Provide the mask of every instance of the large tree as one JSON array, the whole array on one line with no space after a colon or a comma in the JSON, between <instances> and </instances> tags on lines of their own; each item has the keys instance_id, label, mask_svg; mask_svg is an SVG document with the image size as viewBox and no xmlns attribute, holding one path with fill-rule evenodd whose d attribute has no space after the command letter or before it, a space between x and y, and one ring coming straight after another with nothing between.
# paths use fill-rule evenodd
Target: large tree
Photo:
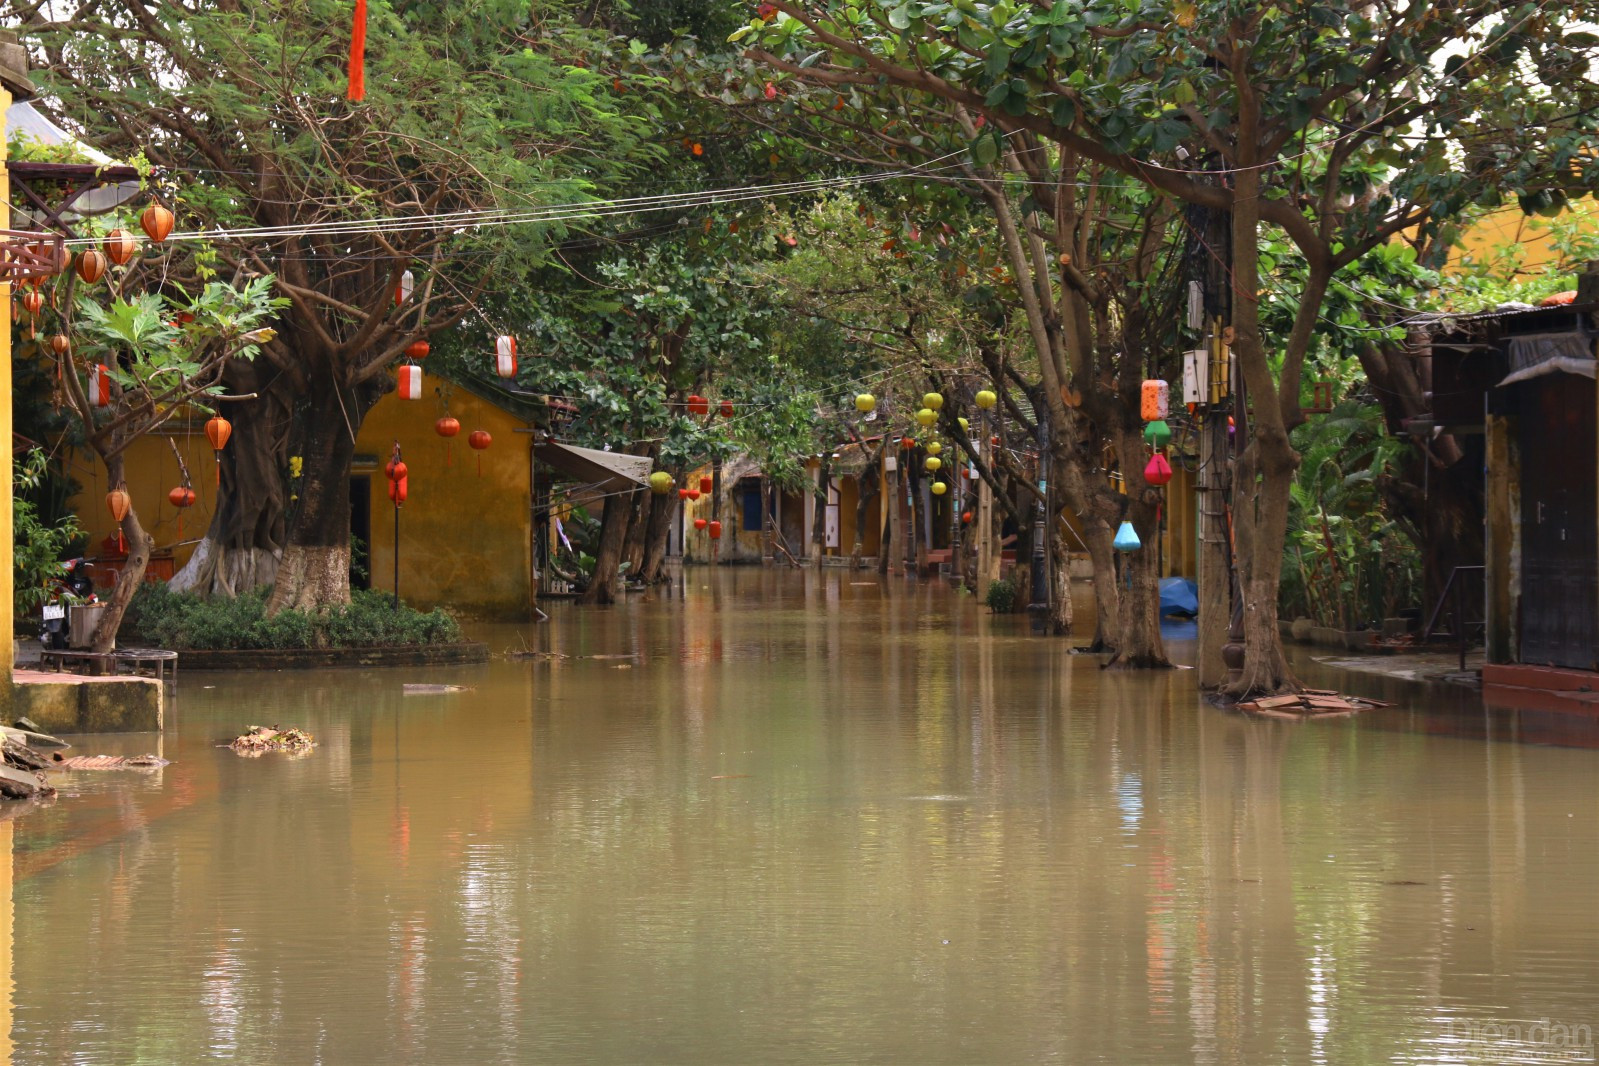
<instances>
[{"instance_id":1,"label":"large tree","mask_svg":"<svg viewBox=\"0 0 1599 1066\"><path fill-rule=\"evenodd\" d=\"M494 289L513 289L567 227L546 217L552 207L586 200L593 185L650 156L641 124L617 106L610 79L584 65L596 41L561 3L372 1L368 18L364 100L346 100L351 7L335 0L271 0L193 5L116 0L59 9L30 2L6 4L37 50L40 83L58 99L60 117L114 154L142 153L162 170L181 230L205 230L220 270L268 278L288 301L278 335L253 363L235 362L223 371L228 391L256 398L235 408L236 434L225 455L221 505L182 582L201 591L231 592L276 579L270 609L316 607L348 600L349 469L363 416L393 384L390 370L413 346L459 322ZM304 462L296 500L290 500L285 467L294 455ZM407 274L415 286L403 302L396 297Z\"/></svg>"}]
</instances>

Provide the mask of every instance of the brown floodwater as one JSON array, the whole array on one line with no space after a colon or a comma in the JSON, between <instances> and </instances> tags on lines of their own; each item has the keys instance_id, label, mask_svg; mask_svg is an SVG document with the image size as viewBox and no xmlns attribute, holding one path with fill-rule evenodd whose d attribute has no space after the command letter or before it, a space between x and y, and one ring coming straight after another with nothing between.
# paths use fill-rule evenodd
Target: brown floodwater
<instances>
[{"instance_id":1,"label":"brown floodwater","mask_svg":"<svg viewBox=\"0 0 1599 1066\"><path fill-rule=\"evenodd\" d=\"M1599 727L1593 719L1487 711L1465 694L1301 664L1308 679L1395 701L1393 709L1309 724L1248 720L1197 701L1191 671L1115 674L946 588L851 574L695 569L683 589L603 611L555 605L548 624L481 630L498 657L486 667L183 676L165 737L96 738L80 751L158 751L173 762L162 771L64 777L59 800L0 829L0 934L12 1057L22 1063L1009 1063L1592 1062L1599 998ZM216 745L254 723L305 726L321 743L310 757L243 759ZM407 695L405 683L454 684L465 691Z\"/></svg>"}]
</instances>

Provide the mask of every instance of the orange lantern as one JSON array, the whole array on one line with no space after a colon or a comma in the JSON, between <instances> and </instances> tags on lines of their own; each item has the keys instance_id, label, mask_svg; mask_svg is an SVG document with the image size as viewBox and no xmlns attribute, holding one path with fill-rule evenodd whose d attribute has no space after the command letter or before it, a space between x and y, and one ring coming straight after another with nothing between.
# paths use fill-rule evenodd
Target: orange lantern
<instances>
[{"instance_id":1,"label":"orange lantern","mask_svg":"<svg viewBox=\"0 0 1599 1066\"><path fill-rule=\"evenodd\" d=\"M405 355L409 358L418 360L426 358L430 351L430 346L428 342L424 340L418 340L409 345L405 350Z\"/></svg>"},{"instance_id":2,"label":"orange lantern","mask_svg":"<svg viewBox=\"0 0 1599 1066\"><path fill-rule=\"evenodd\" d=\"M696 417L705 417L709 412L709 401L704 397L694 394L687 397L687 406L690 413Z\"/></svg>"},{"instance_id":3,"label":"orange lantern","mask_svg":"<svg viewBox=\"0 0 1599 1066\"><path fill-rule=\"evenodd\" d=\"M140 216L140 225L150 240L157 243L165 242L174 227L175 217L171 211L157 203L152 203L144 209Z\"/></svg>"},{"instance_id":4,"label":"orange lantern","mask_svg":"<svg viewBox=\"0 0 1599 1066\"><path fill-rule=\"evenodd\" d=\"M908 436L901 439L901 447L906 450L913 449L916 445L914 438Z\"/></svg>"},{"instance_id":5,"label":"orange lantern","mask_svg":"<svg viewBox=\"0 0 1599 1066\"><path fill-rule=\"evenodd\" d=\"M177 538L180 543L183 539L183 510L193 505L196 499L196 495L192 489L186 485L176 487L170 490L168 495L169 503L178 510Z\"/></svg>"},{"instance_id":6,"label":"orange lantern","mask_svg":"<svg viewBox=\"0 0 1599 1066\"><path fill-rule=\"evenodd\" d=\"M479 453L478 460L478 474L481 478L481 452L489 448L492 443L492 436L485 430L474 430L468 437L469 446Z\"/></svg>"},{"instance_id":7,"label":"orange lantern","mask_svg":"<svg viewBox=\"0 0 1599 1066\"><path fill-rule=\"evenodd\" d=\"M93 284L100 280L106 272L108 265L107 257L103 252L91 248L79 253L76 265L76 270L81 280L86 284Z\"/></svg>"},{"instance_id":8,"label":"orange lantern","mask_svg":"<svg viewBox=\"0 0 1599 1066\"><path fill-rule=\"evenodd\" d=\"M970 511L964 511L961 516L961 520L963 524L970 524L974 517Z\"/></svg>"},{"instance_id":9,"label":"orange lantern","mask_svg":"<svg viewBox=\"0 0 1599 1066\"><path fill-rule=\"evenodd\" d=\"M22 297L23 307L31 314L37 315L43 308L45 301L43 294L36 288L24 293Z\"/></svg>"},{"instance_id":10,"label":"orange lantern","mask_svg":"<svg viewBox=\"0 0 1599 1066\"><path fill-rule=\"evenodd\" d=\"M405 365L398 368L398 392L401 399L406 400L420 400L423 394L422 383L422 372L420 367L413 365Z\"/></svg>"},{"instance_id":11,"label":"orange lantern","mask_svg":"<svg viewBox=\"0 0 1599 1066\"><path fill-rule=\"evenodd\" d=\"M440 436L446 439L446 466L451 465L451 453L449 439L455 437L460 431L460 422L453 417L447 415L437 420L435 424L435 432Z\"/></svg>"},{"instance_id":12,"label":"orange lantern","mask_svg":"<svg viewBox=\"0 0 1599 1066\"><path fill-rule=\"evenodd\" d=\"M231 423L217 413L205 423L205 433L213 449L216 466L216 482L220 486L220 452L226 445L231 435L232 429Z\"/></svg>"},{"instance_id":13,"label":"orange lantern","mask_svg":"<svg viewBox=\"0 0 1599 1066\"><path fill-rule=\"evenodd\" d=\"M501 335L496 338L495 344L496 360L495 369L498 376L506 379L515 378L517 374L517 339L508 335Z\"/></svg>"},{"instance_id":14,"label":"orange lantern","mask_svg":"<svg viewBox=\"0 0 1599 1066\"><path fill-rule=\"evenodd\" d=\"M712 520L709 524L709 535L711 540L719 540L721 536L722 526L720 521Z\"/></svg>"},{"instance_id":15,"label":"orange lantern","mask_svg":"<svg viewBox=\"0 0 1599 1066\"><path fill-rule=\"evenodd\" d=\"M57 356L66 356L70 350L70 339L63 333L52 336L50 343L53 351Z\"/></svg>"},{"instance_id":16,"label":"orange lantern","mask_svg":"<svg viewBox=\"0 0 1599 1066\"><path fill-rule=\"evenodd\" d=\"M123 228L116 228L109 233L103 243L104 252L111 262L119 266L126 265L137 252L137 242L132 233Z\"/></svg>"},{"instance_id":17,"label":"orange lantern","mask_svg":"<svg viewBox=\"0 0 1599 1066\"><path fill-rule=\"evenodd\" d=\"M702 530L706 529L708 522L705 518L696 518L694 521L694 526L696 530Z\"/></svg>"},{"instance_id":18,"label":"orange lantern","mask_svg":"<svg viewBox=\"0 0 1599 1066\"><path fill-rule=\"evenodd\" d=\"M1170 386L1166 381L1157 379L1147 379L1142 382L1140 409L1142 419L1147 422L1165 419L1168 415Z\"/></svg>"},{"instance_id":19,"label":"orange lantern","mask_svg":"<svg viewBox=\"0 0 1599 1066\"><path fill-rule=\"evenodd\" d=\"M702 494L709 495L714 491L714 484L712 476L702 476L699 480L699 490Z\"/></svg>"},{"instance_id":20,"label":"orange lantern","mask_svg":"<svg viewBox=\"0 0 1599 1066\"><path fill-rule=\"evenodd\" d=\"M126 551L121 525L131 509L131 499L125 488L119 487L107 492L106 501L108 509L117 525L118 545L118 551Z\"/></svg>"}]
</instances>

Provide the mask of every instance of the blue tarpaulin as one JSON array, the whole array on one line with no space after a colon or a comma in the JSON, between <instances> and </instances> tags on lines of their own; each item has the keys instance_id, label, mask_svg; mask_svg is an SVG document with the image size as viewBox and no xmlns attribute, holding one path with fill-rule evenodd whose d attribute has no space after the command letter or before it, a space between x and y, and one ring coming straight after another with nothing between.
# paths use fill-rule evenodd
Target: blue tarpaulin
<instances>
[{"instance_id":1,"label":"blue tarpaulin","mask_svg":"<svg viewBox=\"0 0 1599 1066\"><path fill-rule=\"evenodd\" d=\"M1187 617L1196 617L1198 608L1197 585L1190 579L1179 577L1171 577L1160 581L1160 613L1162 617L1172 615Z\"/></svg>"}]
</instances>

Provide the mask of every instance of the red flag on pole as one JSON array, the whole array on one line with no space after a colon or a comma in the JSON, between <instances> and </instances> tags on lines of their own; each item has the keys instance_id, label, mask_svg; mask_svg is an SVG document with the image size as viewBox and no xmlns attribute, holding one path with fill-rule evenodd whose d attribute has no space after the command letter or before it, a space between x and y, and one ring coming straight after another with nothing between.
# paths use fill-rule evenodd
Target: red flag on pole
<instances>
[{"instance_id":1,"label":"red flag on pole","mask_svg":"<svg viewBox=\"0 0 1599 1066\"><path fill-rule=\"evenodd\" d=\"M348 87L347 96L349 100L358 102L364 99L365 92L364 71L364 56L366 35L367 7L366 0L356 0L348 72Z\"/></svg>"}]
</instances>

